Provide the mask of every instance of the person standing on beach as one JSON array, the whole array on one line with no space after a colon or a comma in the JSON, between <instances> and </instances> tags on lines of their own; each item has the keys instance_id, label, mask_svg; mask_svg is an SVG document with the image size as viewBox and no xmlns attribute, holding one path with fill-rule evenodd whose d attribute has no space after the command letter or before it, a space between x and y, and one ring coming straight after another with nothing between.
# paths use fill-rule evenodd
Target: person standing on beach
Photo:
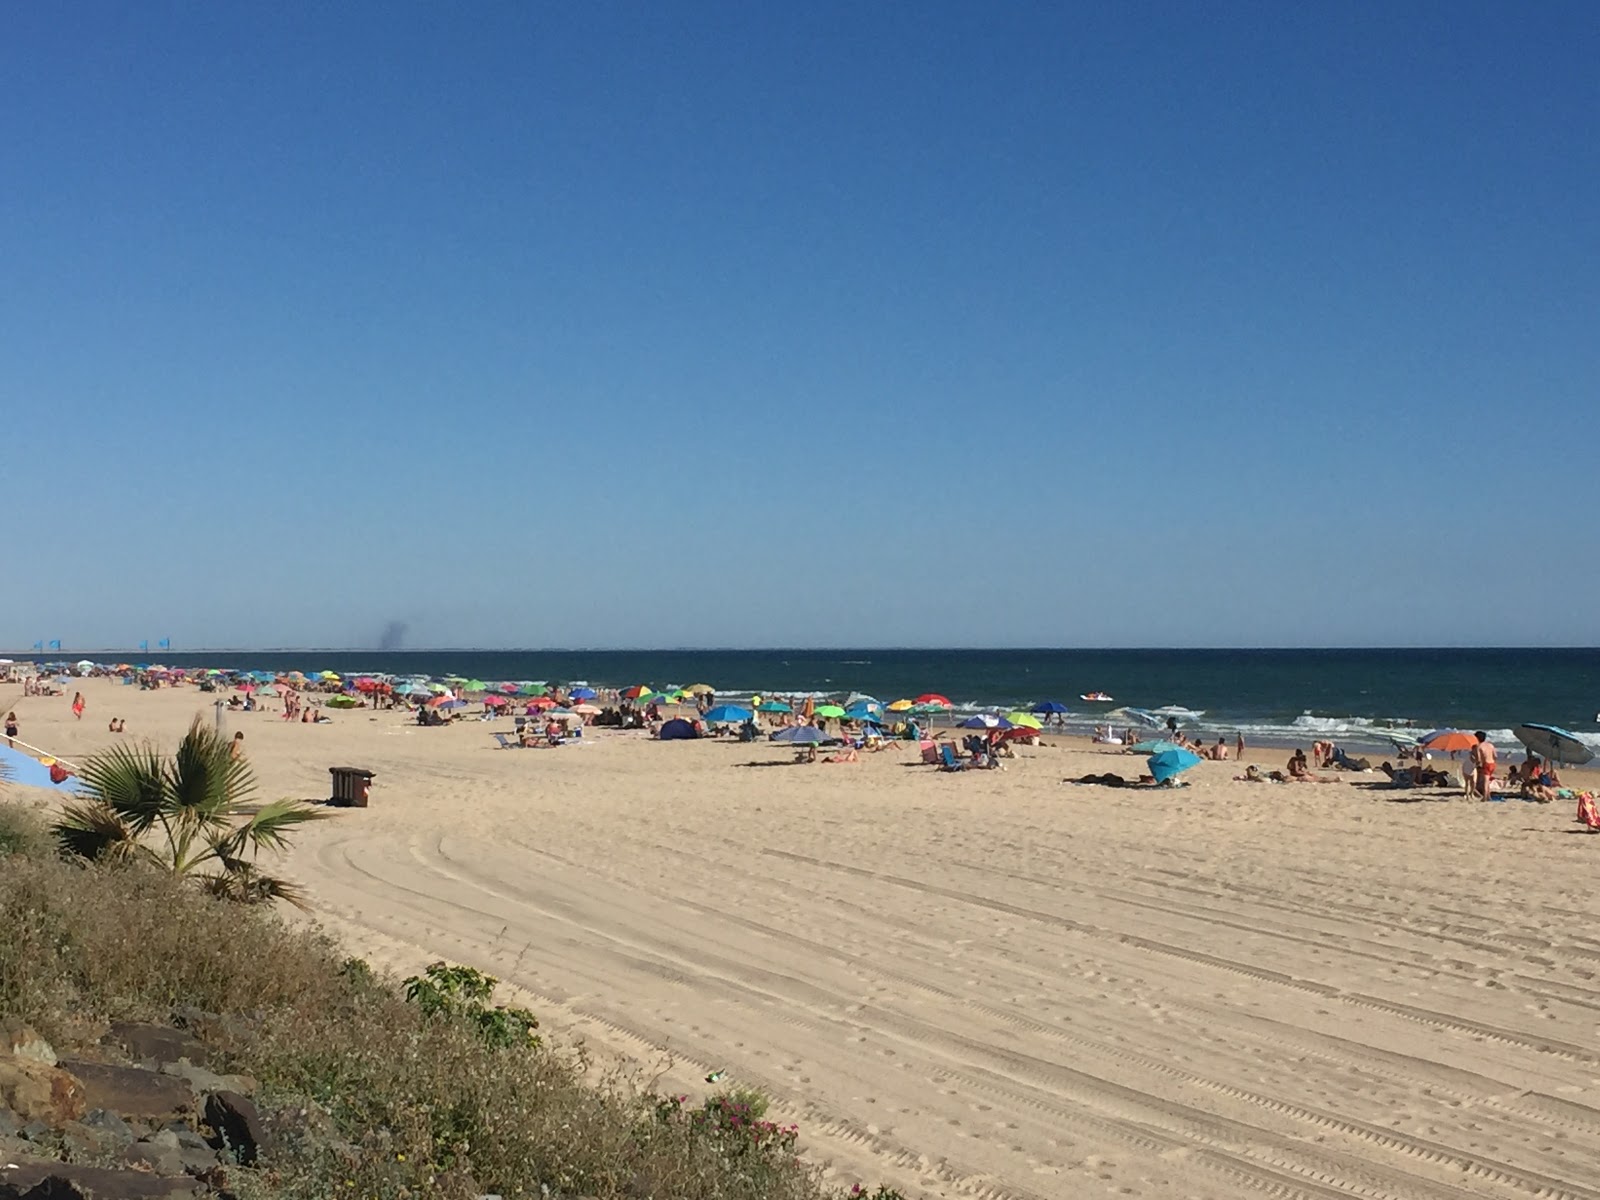
<instances>
[{"instance_id":1,"label":"person standing on beach","mask_svg":"<svg viewBox=\"0 0 1600 1200\"><path fill-rule=\"evenodd\" d=\"M14 748L14 740L19 734L19 723L16 715L13 711L8 713L5 719L4 733L9 747Z\"/></svg>"},{"instance_id":2,"label":"person standing on beach","mask_svg":"<svg viewBox=\"0 0 1600 1200\"><path fill-rule=\"evenodd\" d=\"M1471 758L1474 769L1478 793L1481 799L1487 800L1491 799L1492 783L1495 772L1497 752L1485 731L1480 730L1475 733L1477 744L1471 749Z\"/></svg>"},{"instance_id":3,"label":"person standing on beach","mask_svg":"<svg viewBox=\"0 0 1600 1200\"><path fill-rule=\"evenodd\" d=\"M76 719L81 719L86 706L84 699L81 692L75 692L71 707L73 713Z\"/></svg>"},{"instance_id":4,"label":"person standing on beach","mask_svg":"<svg viewBox=\"0 0 1600 1200\"><path fill-rule=\"evenodd\" d=\"M1244 741L1242 731L1237 733L1236 738L1236 760L1242 761L1246 748L1245 739Z\"/></svg>"}]
</instances>

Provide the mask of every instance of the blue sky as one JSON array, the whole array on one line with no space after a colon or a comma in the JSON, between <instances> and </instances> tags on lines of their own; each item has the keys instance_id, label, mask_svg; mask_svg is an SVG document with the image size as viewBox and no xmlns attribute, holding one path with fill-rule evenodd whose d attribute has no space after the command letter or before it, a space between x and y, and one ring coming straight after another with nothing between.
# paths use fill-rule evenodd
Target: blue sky
<instances>
[{"instance_id":1,"label":"blue sky","mask_svg":"<svg viewBox=\"0 0 1600 1200\"><path fill-rule=\"evenodd\" d=\"M1600 6L1550 4L727 4L10 5L0 17L0 410L9 566L0 645L122 646L169 635L178 646L369 645L393 621L411 646L1589 644L1596 642L1593 426L1600 376Z\"/></svg>"}]
</instances>

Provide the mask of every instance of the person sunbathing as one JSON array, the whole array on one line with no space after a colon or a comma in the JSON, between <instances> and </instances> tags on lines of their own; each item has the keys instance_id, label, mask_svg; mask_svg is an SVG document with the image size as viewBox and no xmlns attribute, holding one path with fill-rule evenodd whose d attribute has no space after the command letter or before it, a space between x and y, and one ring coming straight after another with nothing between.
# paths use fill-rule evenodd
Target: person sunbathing
<instances>
[{"instance_id":1,"label":"person sunbathing","mask_svg":"<svg viewBox=\"0 0 1600 1200\"><path fill-rule=\"evenodd\" d=\"M828 763L853 763L858 761L858 751L852 747L824 757L821 761Z\"/></svg>"}]
</instances>

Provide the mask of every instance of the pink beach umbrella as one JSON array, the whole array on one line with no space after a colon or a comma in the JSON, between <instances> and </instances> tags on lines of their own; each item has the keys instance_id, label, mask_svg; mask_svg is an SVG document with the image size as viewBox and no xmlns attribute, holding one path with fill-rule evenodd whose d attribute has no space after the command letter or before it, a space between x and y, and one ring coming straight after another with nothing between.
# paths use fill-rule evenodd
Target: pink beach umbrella
<instances>
[{"instance_id":1,"label":"pink beach umbrella","mask_svg":"<svg viewBox=\"0 0 1600 1200\"><path fill-rule=\"evenodd\" d=\"M504 695L489 695L485 697L483 702L486 707L502 707L509 703Z\"/></svg>"}]
</instances>

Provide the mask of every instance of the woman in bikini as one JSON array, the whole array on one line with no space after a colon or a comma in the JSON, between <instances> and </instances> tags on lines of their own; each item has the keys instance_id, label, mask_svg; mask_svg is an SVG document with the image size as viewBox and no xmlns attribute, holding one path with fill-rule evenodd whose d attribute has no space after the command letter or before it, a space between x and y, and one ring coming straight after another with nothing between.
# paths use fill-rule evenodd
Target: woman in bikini
<instances>
[{"instance_id":1,"label":"woman in bikini","mask_svg":"<svg viewBox=\"0 0 1600 1200\"><path fill-rule=\"evenodd\" d=\"M84 699L81 692L75 692L71 707L73 713L76 719L81 719L86 706Z\"/></svg>"},{"instance_id":2,"label":"woman in bikini","mask_svg":"<svg viewBox=\"0 0 1600 1200\"><path fill-rule=\"evenodd\" d=\"M1487 800L1491 798L1493 778L1495 774L1497 753L1486 732L1479 730L1474 733L1478 743L1471 749L1471 760L1475 769L1475 779L1480 799Z\"/></svg>"}]
</instances>

